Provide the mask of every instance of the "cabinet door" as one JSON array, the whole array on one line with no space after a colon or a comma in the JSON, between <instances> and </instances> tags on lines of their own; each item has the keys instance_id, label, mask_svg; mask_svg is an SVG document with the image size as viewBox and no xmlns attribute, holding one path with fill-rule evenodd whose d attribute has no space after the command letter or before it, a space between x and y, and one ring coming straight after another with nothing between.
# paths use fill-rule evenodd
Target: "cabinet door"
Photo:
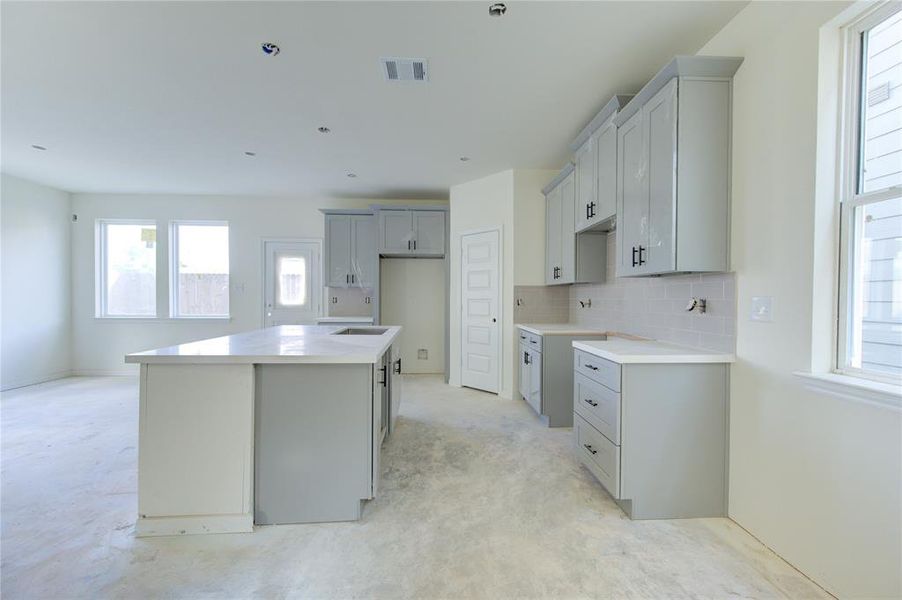
<instances>
[{"instance_id":1,"label":"cabinet door","mask_svg":"<svg viewBox=\"0 0 902 600\"><path fill-rule=\"evenodd\" d=\"M645 147L642 122L643 111L640 110L622 125L618 129L617 191L618 211L617 235L618 243L618 276L639 275L638 262L638 246L647 246L646 236L648 215L648 204L647 181L645 174Z\"/></svg>"},{"instance_id":2,"label":"cabinet door","mask_svg":"<svg viewBox=\"0 0 902 600\"><path fill-rule=\"evenodd\" d=\"M350 276L352 272L351 263L351 217L346 215L325 215L326 233L326 287L348 287L350 283Z\"/></svg>"},{"instance_id":3,"label":"cabinet door","mask_svg":"<svg viewBox=\"0 0 902 600\"><path fill-rule=\"evenodd\" d=\"M642 252L642 271L648 273L669 272L675 270L675 228L677 157L677 99L678 81L675 77L643 107L648 149L647 153L648 167L647 171L649 195L648 225L646 250Z\"/></svg>"},{"instance_id":4,"label":"cabinet door","mask_svg":"<svg viewBox=\"0 0 902 600\"><path fill-rule=\"evenodd\" d=\"M575 230L580 231L587 227L592 220L592 212L597 206L595 187L596 146L594 138L590 137L577 152L575 157L576 189L575 212Z\"/></svg>"},{"instance_id":5,"label":"cabinet door","mask_svg":"<svg viewBox=\"0 0 902 600\"><path fill-rule=\"evenodd\" d=\"M530 382L528 358L528 350L525 345L521 344L519 346L519 392L522 398L528 401L530 386Z\"/></svg>"},{"instance_id":6,"label":"cabinet door","mask_svg":"<svg viewBox=\"0 0 902 600\"><path fill-rule=\"evenodd\" d=\"M559 283L558 276L561 260L561 186L559 185L546 195L546 284L554 285Z\"/></svg>"},{"instance_id":7,"label":"cabinet door","mask_svg":"<svg viewBox=\"0 0 902 600\"><path fill-rule=\"evenodd\" d=\"M596 206L591 209L590 225L594 225L612 217L616 214L617 173L617 127L611 124L599 130L595 137L595 198Z\"/></svg>"},{"instance_id":8,"label":"cabinet door","mask_svg":"<svg viewBox=\"0 0 902 600\"><path fill-rule=\"evenodd\" d=\"M379 210L379 249L382 254L408 254L413 252L413 242L414 236L411 211L407 210Z\"/></svg>"},{"instance_id":9,"label":"cabinet door","mask_svg":"<svg viewBox=\"0 0 902 600\"><path fill-rule=\"evenodd\" d=\"M561 256L558 283L566 284L575 283L576 267L576 248L575 225L576 185L576 175L574 171L560 184L561 194Z\"/></svg>"},{"instance_id":10,"label":"cabinet door","mask_svg":"<svg viewBox=\"0 0 902 600\"><path fill-rule=\"evenodd\" d=\"M417 210L412 212L414 235L414 253L418 255L435 255L442 256L445 252L445 211L438 211Z\"/></svg>"},{"instance_id":11,"label":"cabinet door","mask_svg":"<svg viewBox=\"0 0 902 600\"><path fill-rule=\"evenodd\" d=\"M351 284L358 287L372 288L375 282L375 273L377 266L377 258L375 217L369 216L351 216L350 221L351 253Z\"/></svg>"},{"instance_id":12,"label":"cabinet door","mask_svg":"<svg viewBox=\"0 0 902 600\"><path fill-rule=\"evenodd\" d=\"M542 414L542 353L531 351L529 353L529 373L530 377L529 396L529 402L538 414Z\"/></svg>"}]
</instances>

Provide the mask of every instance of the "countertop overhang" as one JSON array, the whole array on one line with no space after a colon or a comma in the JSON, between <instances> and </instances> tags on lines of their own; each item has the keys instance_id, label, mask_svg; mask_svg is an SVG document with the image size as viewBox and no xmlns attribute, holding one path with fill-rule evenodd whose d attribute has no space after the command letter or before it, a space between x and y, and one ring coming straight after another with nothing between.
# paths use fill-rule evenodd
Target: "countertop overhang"
<instances>
[{"instance_id":1,"label":"countertop overhang","mask_svg":"<svg viewBox=\"0 0 902 600\"><path fill-rule=\"evenodd\" d=\"M571 342L574 348L619 364L640 363L670 363L674 364L697 363L734 363L736 357L732 354L687 347L655 340L648 340L628 339L620 337L610 337L606 340L576 341Z\"/></svg>"},{"instance_id":2,"label":"countertop overhang","mask_svg":"<svg viewBox=\"0 0 902 600\"><path fill-rule=\"evenodd\" d=\"M604 330L593 329L569 323L545 324L536 324L516 323L515 327L534 334L543 336L548 335L610 335L610 333Z\"/></svg>"},{"instance_id":3,"label":"countertop overhang","mask_svg":"<svg viewBox=\"0 0 902 600\"><path fill-rule=\"evenodd\" d=\"M402 328L398 326L385 326L386 332L380 335L333 335L347 327L337 326L286 325L255 330L129 354L125 358L125 363L164 364L322 364L375 363L396 339Z\"/></svg>"}]
</instances>

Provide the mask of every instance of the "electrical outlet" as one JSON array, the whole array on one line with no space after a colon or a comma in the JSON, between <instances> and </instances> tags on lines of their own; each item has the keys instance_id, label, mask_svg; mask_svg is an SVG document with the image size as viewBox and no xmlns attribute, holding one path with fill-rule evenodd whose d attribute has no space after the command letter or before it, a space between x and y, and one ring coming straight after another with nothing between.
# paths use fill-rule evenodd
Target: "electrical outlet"
<instances>
[{"instance_id":1,"label":"electrical outlet","mask_svg":"<svg viewBox=\"0 0 902 600\"><path fill-rule=\"evenodd\" d=\"M751 310L750 319L753 321L768 322L773 322L773 298L762 296L760 297L752 297L751 302Z\"/></svg>"},{"instance_id":2,"label":"electrical outlet","mask_svg":"<svg viewBox=\"0 0 902 600\"><path fill-rule=\"evenodd\" d=\"M428 360L428 350L426 349L418 349L417 354L418 361L419 360Z\"/></svg>"}]
</instances>

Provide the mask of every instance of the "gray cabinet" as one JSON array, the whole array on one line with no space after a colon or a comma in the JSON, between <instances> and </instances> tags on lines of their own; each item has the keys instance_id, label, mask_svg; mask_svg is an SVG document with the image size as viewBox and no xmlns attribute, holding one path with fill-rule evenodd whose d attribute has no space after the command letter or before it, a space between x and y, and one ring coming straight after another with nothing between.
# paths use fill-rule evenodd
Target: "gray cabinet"
<instances>
[{"instance_id":1,"label":"gray cabinet","mask_svg":"<svg viewBox=\"0 0 902 600\"><path fill-rule=\"evenodd\" d=\"M424 209L400 209L388 208L379 210L378 224L379 234L379 253L388 256L406 256L443 257L445 252L445 211Z\"/></svg>"},{"instance_id":2,"label":"gray cabinet","mask_svg":"<svg viewBox=\"0 0 902 600\"><path fill-rule=\"evenodd\" d=\"M370 214L345 214L325 213L325 243L326 287L361 287L368 288L374 286L377 261L374 217Z\"/></svg>"},{"instance_id":3,"label":"gray cabinet","mask_svg":"<svg viewBox=\"0 0 902 600\"><path fill-rule=\"evenodd\" d=\"M618 276L656 275L681 272L717 272L729 269L729 232L731 97L732 76L742 62L740 58L697 56L676 58L652 79L613 120L618 127L617 152Z\"/></svg>"},{"instance_id":4,"label":"gray cabinet","mask_svg":"<svg viewBox=\"0 0 902 600\"><path fill-rule=\"evenodd\" d=\"M617 113L632 97L628 95L617 95L612 98L582 131L570 147L574 152L576 179L575 225L576 233L595 228L609 230L612 226L612 221L616 214L616 191L617 129L613 121Z\"/></svg>"},{"instance_id":5,"label":"gray cabinet","mask_svg":"<svg viewBox=\"0 0 902 600\"><path fill-rule=\"evenodd\" d=\"M605 280L606 250L606 233L594 231L575 234L576 174L574 166L571 164L560 173L543 191L546 197L546 284L553 285L580 283L599 283Z\"/></svg>"},{"instance_id":6,"label":"gray cabinet","mask_svg":"<svg viewBox=\"0 0 902 600\"><path fill-rule=\"evenodd\" d=\"M632 519L714 517L726 515L727 463L727 399L728 365L717 363L698 364L634 363L621 365L579 350L574 350L572 399L575 452L578 458Z\"/></svg>"},{"instance_id":7,"label":"gray cabinet","mask_svg":"<svg viewBox=\"0 0 902 600\"><path fill-rule=\"evenodd\" d=\"M540 335L518 328L519 348L518 382L520 395L533 409L545 425L552 427L568 427L572 425L572 386L573 382L572 373L573 368L571 343L575 339L606 339L604 333L585 333L578 335Z\"/></svg>"}]
</instances>

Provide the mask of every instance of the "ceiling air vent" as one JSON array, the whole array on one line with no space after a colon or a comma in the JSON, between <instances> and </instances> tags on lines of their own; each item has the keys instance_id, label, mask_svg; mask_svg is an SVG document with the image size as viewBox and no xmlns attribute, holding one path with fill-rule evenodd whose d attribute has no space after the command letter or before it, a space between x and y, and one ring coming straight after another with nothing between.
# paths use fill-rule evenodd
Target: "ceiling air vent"
<instances>
[{"instance_id":1,"label":"ceiling air vent","mask_svg":"<svg viewBox=\"0 0 902 600\"><path fill-rule=\"evenodd\" d=\"M428 81L427 61L423 59L395 58L382 58L381 61L385 78L389 81L407 81L424 82Z\"/></svg>"}]
</instances>

